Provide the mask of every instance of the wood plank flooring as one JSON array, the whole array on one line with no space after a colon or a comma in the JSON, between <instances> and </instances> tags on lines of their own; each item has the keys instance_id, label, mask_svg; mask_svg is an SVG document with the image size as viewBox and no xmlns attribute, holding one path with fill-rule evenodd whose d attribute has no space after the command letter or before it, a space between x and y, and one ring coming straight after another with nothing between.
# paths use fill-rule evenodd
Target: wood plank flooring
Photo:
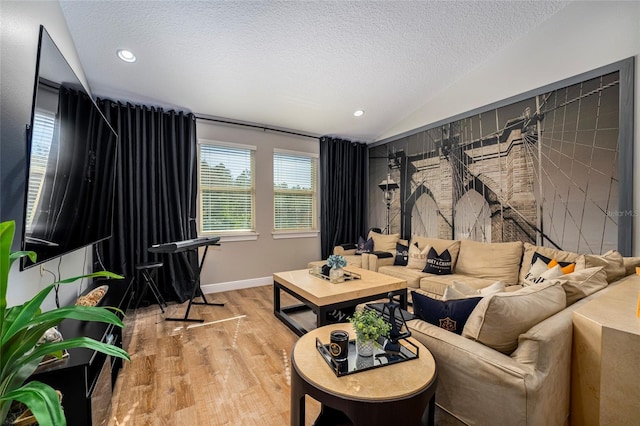
<instances>
[{"instance_id":1,"label":"wood plank flooring","mask_svg":"<svg viewBox=\"0 0 640 426\"><path fill-rule=\"evenodd\" d=\"M290 409L290 352L298 337L273 315L273 289L271 285L206 295L208 300L225 303L224 307L193 305L189 318L205 318L205 324L165 321L157 305L128 312L125 322L124 343L131 357L120 372L113 396L108 426L175 425L288 425ZM320 404L307 397L307 424L312 424L319 412ZM185 303L169 305L166 317L182 317L187 307ZM313 313L307 313L304 322L314 321ZM288 304L294 301L283 294L283 303Z\"/></svg>"}]
</instances>

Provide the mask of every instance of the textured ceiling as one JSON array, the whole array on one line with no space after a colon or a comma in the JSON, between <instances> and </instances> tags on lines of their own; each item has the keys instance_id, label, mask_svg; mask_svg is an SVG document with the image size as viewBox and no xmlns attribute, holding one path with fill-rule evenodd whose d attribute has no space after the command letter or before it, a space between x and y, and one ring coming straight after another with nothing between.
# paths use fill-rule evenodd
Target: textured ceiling
<instances>
[{"instance_id":1,"label":"textured ceiling","mask_svg":"<svg viewBox=\"0 0 640 426\"><path fill-rule=\"evenodd\" d=\"M261 1L63 1L61 5L85 72L94 95L285 128L320 135L330 134L354 140L371 142L424 104L431 96L487 61L496 53L526 34L565 6L568 2L548 1L375 1ZM122 63L115 55L118 48L128 48L136 53L138 60L133 64ZM366 110L364 117L355 118L352 114L357 108Z\"/></svg>"}]
</instances>

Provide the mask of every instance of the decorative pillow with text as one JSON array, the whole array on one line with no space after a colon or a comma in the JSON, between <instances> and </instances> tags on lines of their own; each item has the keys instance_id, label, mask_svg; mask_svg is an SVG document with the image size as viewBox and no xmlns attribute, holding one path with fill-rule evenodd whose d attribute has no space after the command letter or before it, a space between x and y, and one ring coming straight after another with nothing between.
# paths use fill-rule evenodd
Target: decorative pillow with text
<instances>
[{"instance_id":1,"label":"decorative pillow with text","mask_svg":"<svg viewBox=\"0 0 640 426\"><path fill-rule=\"evenodd\" d=\"M424 270L427 260L427 255L429 251L430 247L428 246L421 251L416 244L409 246L407 268L412 269Z\"/></svg>"},{"instance_id":2,"label":"decorative pillow with text","mask_svg":"<svg viewBox=\"0 0 640 426\"><path fill-rule=\"evenodd\" d=\"M529 271L524 278L523 285L525 286L529 286L543 283L550 279L561 277L563 273L560 265L558 264L550 268L544 261L543 259L538 258L535 262L531 267Z\"/></svg>"},{"instance_id":3,"label":"decorative pillow with text","mask_svg":"<svg viewBox=\"0 0 640 426\"><path fill-rule=\"evenodd\" d=\"M452 258L450 253L448 249L445 249L442 253L438 254L435 249L436 248L431 247L427 255L427 261L425 267L422 272L435 274L440 275L452 274Z\"/></svg>"},{"instance_id":4,"label":"decorative pillow with text","mask_svg":"<svg viewBox=\"0 0 640 426\"><path fill-rule=\"evenodd\" d=\"M414 290L412 297L415 316L431 324L457 334L461 334L468 319L474 309L482 299L482 297L478 297L444 301L431 298Z\"/></svg>"},{"instance_id":5,"label":"decorative pillow with text","mask_svg":"<svg viewBox=\"0 0 640 426\"><path fill-rule=\"evenodd\" d=\"M396 254L394 262L394 265L405 266L407 266L409 255L409 247L405 245L398 243L396 245Z\"/></svg>"}]
</instances>

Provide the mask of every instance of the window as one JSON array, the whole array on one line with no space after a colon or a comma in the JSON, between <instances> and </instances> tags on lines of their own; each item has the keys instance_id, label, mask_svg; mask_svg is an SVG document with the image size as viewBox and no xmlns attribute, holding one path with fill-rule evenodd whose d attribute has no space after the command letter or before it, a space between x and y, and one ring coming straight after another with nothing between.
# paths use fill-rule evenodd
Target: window
<instances>
[{"instance_id":1,"label":"window","mask_svg":"<svg viewBox=\"0 0 640 426\"><path fill-rule=\"evenodd\" d=\"M306 231L316 229L316 219L317 155L280 150L274 150L273 164L274 180L274 231L292 231L301 230Z\"/></svg>"},{"instance_id":2,"label":"window","mask_svg":"<svg viewBox=\"0 0 640 426\"><path fill-rule=\"evenodd\" d=\"M55 114L53 113L41 110L36 110L34 117L34 121L31 151L31 159L28 183L29 186L28 191L26 211L26 228L29 232L33 223L35 213L39 204L51 146L54 133Z\"/></svg>"},{"instance_id":3,"label":"window","mask_svg":"<svg viewBox=\"0 0 640 426\"><path fill-rule=\"evenodd\" d=\"M199 148L199 187L200 233L216 233L253 232L255 228L255 153L256 147L209 141L200 141Z\"/></svg>"}]
</instances>

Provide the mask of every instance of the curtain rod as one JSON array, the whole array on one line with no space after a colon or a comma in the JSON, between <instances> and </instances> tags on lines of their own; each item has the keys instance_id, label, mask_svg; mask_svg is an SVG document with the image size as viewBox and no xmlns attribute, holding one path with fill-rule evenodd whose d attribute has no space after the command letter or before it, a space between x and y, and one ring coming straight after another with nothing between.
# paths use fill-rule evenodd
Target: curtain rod
<instances>
[{"instance_id":1,"label":"curtain rod","mask_svg":"<svg viewBox=\"0 0 640 426\"><path fill-rule=\"evenodd\" d=\"M317 139L321 138L318 136L314 136L307 134L269 127L261 125L239 122L234 121L215 118L204 117L196 115L196 119L235 125L248 127L278 132L309 138Z\"/></svg>"}]
</instances>

